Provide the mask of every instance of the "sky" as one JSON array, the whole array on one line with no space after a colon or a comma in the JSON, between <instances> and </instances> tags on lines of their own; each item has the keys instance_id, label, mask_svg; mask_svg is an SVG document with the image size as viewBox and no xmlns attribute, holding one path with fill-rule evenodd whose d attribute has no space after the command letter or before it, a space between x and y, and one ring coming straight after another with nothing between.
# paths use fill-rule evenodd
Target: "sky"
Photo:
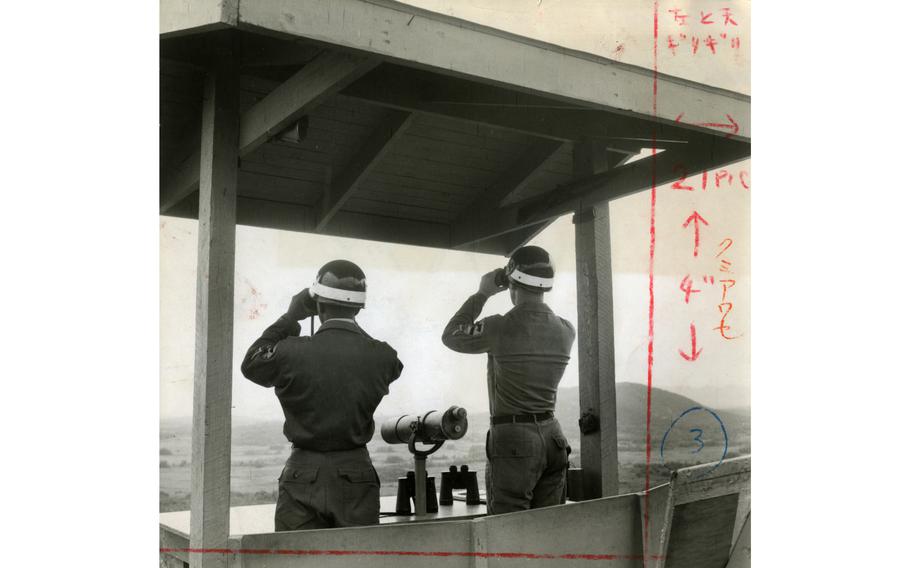
<instances>
[{"instance_id":1,"label":"sky","mask_svg":"<svg viewBox=\"0 0 910 568\"><path fill-rule=\"evenodd\" d=\"M505 264L503 257L237 226L236 248L233 406L235 417L279 419L282 413L273 393L244 379L238 369L246 349L286 308L291 296L311 284L320 265L335 258L347 258L361 265L368 278L368 305L357 319L369 333L397 349L405 370L378 409L379 414L411 413L458 404L473 412L487 409L485 356L456 354L443 346L439 337L450 316L477 287L481 274ZM695 172L677 185L692 191L659 187L656 201L654 386L679 392L715 409L750 405L750 254L750 161L726 167L727 174ZM653 4L636 0L622 2L534 0L461 1L413 0L409 3L535 38L649 68L653 63ZM701 38L694 54L691 41L672 50L662 34L658 54L660 71L743 93L749 93L749 2L680 2L664 3L659 25L680 43L680 33ZM160 412L162 419L187 417L191 415L195 307L196 221L160 217ZM614 286L616 380L646 383L650 195L646 191L610 203ZM576 323L574 229L569 216L561 218L531 242L549 250L557 267L556 285L545 301L560 315ZM694 211L703 219L699 256L694 256L694 226L682 226ZM506 293L490 299L482 315L506 312L511 307ZM578 357L575 349L561 385L578 385ZM706 35L728 35L713 55L702 43ZM695 328L698 356L691 362L691 337ZM722 25L725 6L737 25ZM680 26L671 9L687 15L686 26ZM728 304L724 335L718 328ZM734 34L741 39L738 48L731 47Z\"/></svg>"}]
</instances>

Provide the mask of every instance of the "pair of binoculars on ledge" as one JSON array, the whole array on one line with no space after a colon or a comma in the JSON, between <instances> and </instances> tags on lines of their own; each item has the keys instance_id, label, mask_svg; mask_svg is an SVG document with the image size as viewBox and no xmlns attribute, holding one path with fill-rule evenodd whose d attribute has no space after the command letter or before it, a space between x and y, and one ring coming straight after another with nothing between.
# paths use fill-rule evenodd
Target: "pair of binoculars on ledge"
<instances>
[{"instance_id":1,"label":"pair of binoculars on ledge","mask_svg":"<svg viewBox=\"0 0 910 568\"><path fill-rule=\"evenodd\" d=\"M468 465L462 465L460 470L453 464L447 472L442 472L440 494L437 502L435 477L427 477L425 485L426 497L426 513L437 513L439 505L448 506L453 504L453 489L466 489L466 496L465 501L467 505L477 505L481 504L478 485L477 472L469 470ZM408 471L406 477L398 477L398 488L396 504L396 515L410 515L412 511L411 504L416 494L416 479L414 471Z\"/></svg>"}]
</instances>

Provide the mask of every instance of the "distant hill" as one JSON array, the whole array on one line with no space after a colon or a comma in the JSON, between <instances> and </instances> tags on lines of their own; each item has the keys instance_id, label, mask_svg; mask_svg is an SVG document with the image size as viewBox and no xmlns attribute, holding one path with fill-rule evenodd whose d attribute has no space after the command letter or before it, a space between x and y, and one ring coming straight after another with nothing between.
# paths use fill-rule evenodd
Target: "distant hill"
<instances>
[{"instance_id":1,"label":"distant hill","mask_svg":"<svg viewBox=\"0 0 910 568\"><path fill-rule=\"evenodd\" d=\"M618 439L638 443L645 440L647 387L637 383L621 382L616 384L618 425ZM664 433L676 418L690 408L703 406L696 401L681 395L659 388L652 388L651 414L652 438L658 445ZM282 433L283 422L274 420L262 421L239 419L234 421L232 432L233 445L287 447L287 442ZM558 390L556 414L568 438L576 444L580 436L578 429L579 406L578 387L565 387ZM716 412L723 422L732 442L748 443L750 435L750 409L710 409ZM161 420L161 437L189 438L191 423L187 420ZM484 409L469 413L469 438L482 438L487 427L488 415ZM700 413L704 428L716 428L716 422L706 413ZM374 444L379 438L379 426L386 417L377 416L377 430Z\"/></svg>"},{"instance_id":2,"label":"distant hill","mask_svg":"<svg viewBox=\"0 0 910 568\"><path fill-rule=\"evenodd\" d=\"M627 382L616 383L618 435L619 440L643 441L646 433L647 409L647 386L642 384ZM652 439L659 439L674 420L687 410L694 407L704 407L699 402L684 396L660 388L652 387L651 400L651 423ZM578 387L559 388L557 403L557 417L566 430L577 427L579 412ZM713 409L722 420L730 436L734 432L741 438L750 436L750 409Z\"/></svg>"}]
</instances>

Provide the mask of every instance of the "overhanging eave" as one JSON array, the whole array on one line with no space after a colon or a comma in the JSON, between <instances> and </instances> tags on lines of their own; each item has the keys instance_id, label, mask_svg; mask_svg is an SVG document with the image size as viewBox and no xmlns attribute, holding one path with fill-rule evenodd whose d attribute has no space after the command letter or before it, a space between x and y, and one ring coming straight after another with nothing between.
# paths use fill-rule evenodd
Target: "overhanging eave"
<instances>
[{"instance_id":1,"label":"overhanging eave","mask_svg":"<svg viewBox=\"0 0 910 568\"><path fill-rule=\"evenodd\" d=\"M738 140L750 140L750 96L662 74L655 75L652 70L549 44L389 0L303 0L291 3L280 0L239 0L238 28L311 40L333 46L366 52L382 58L448 75L458 76L575 103L712 133L720 132ZM654 111L652 101L655 78L663 104Z\"/></svg>"}]
</instances>

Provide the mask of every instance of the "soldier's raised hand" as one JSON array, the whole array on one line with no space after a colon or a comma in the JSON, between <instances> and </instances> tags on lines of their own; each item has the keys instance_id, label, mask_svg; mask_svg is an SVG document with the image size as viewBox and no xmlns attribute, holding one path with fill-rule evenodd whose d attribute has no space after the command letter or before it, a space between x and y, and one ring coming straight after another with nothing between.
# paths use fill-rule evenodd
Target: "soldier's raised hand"
<instances>
[{"instance_id":1,"label":"soldier's raised hand","mask_svg":"<svg viewBox=\"0 0 910 568\"><path fill-rule=\"evenodd\" d=\"M317 314L317 306L315 298L311 294L309 288L307 288L297 294L292 298L287 311L287 315L296 322Z\"/></svg>"},{"instance_id":2,"label":"soldier's raised hand","mask_svg":"<svg viewBox=\"0 0 910 568\"><path fill-rule=\"evenodd\" d=\"M484 274L481 279L478 292L487 297L489 297L506 289L505 287L501 287L496 284L496 277L498 269Z\"/></svg>"}]
</instances>

